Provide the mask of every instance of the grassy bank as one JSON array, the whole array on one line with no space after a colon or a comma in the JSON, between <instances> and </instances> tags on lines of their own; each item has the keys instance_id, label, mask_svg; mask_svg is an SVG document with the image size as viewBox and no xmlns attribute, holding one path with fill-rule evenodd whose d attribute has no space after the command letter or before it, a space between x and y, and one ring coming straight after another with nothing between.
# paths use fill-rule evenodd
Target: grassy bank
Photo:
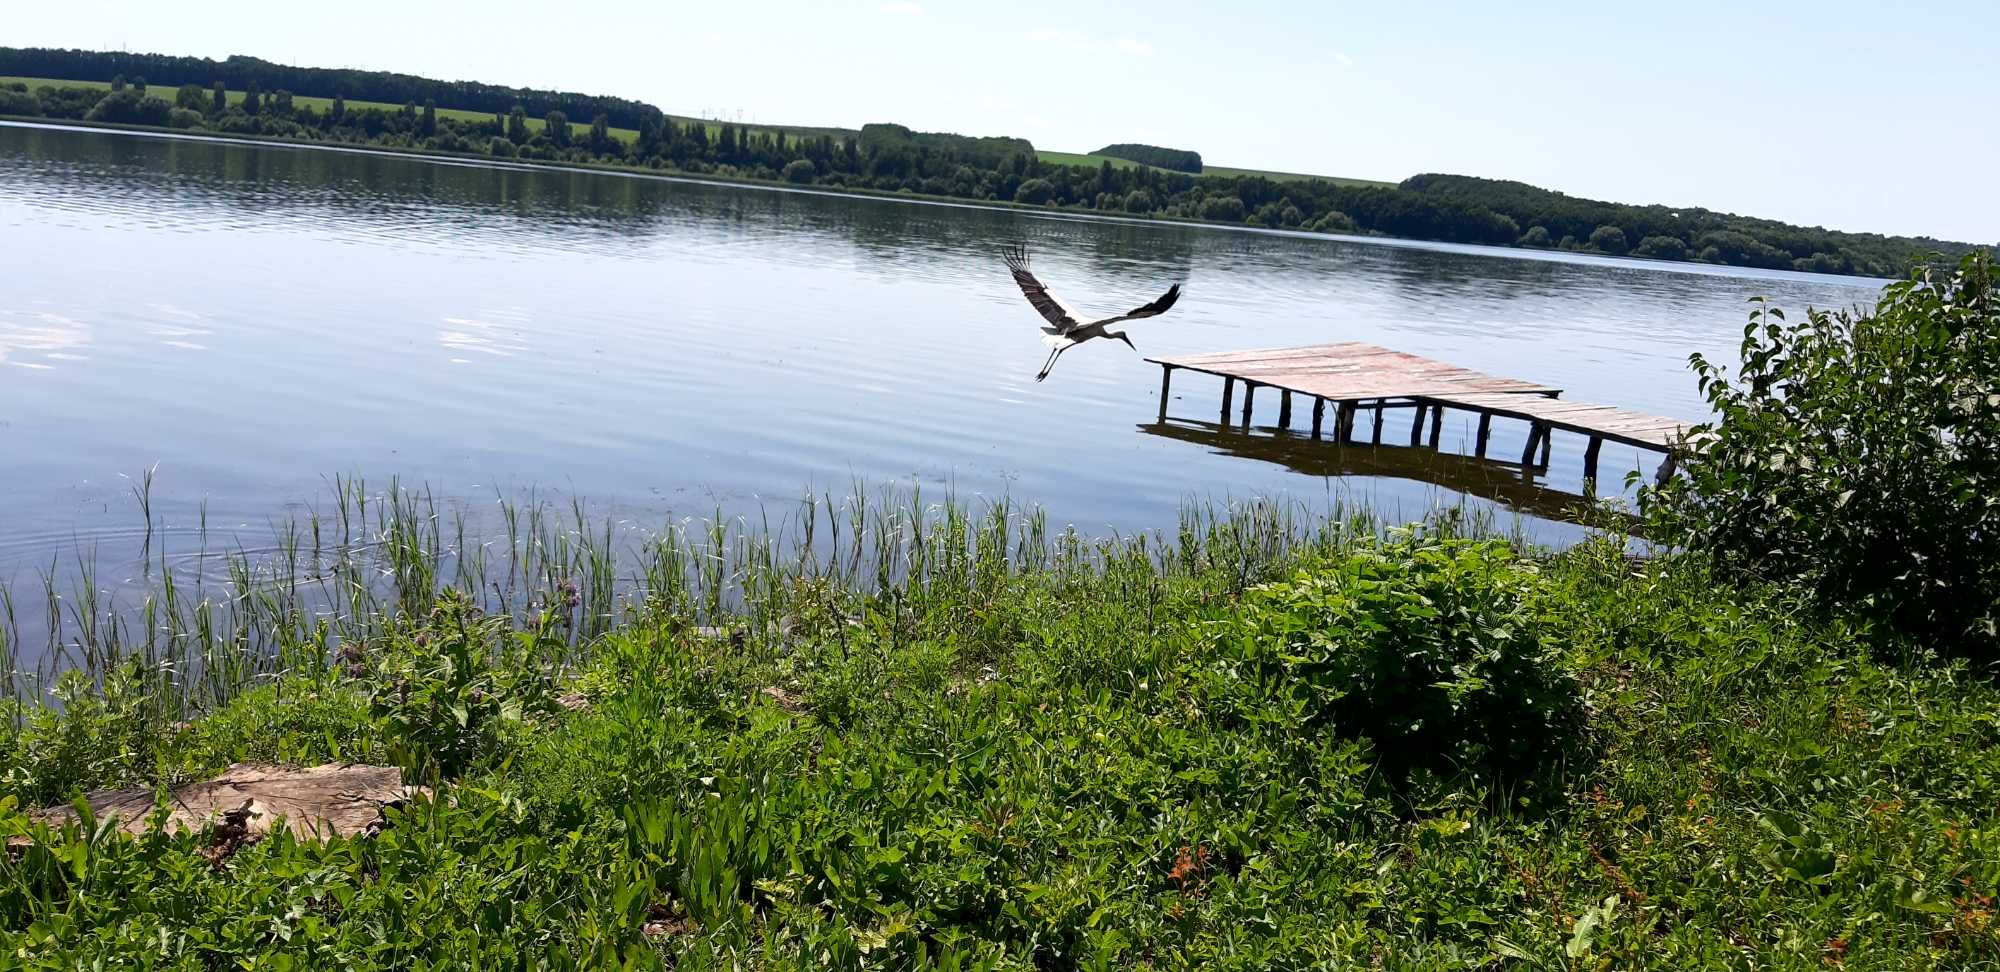
<instances>
[{"instance_id":1,"label":"grassy bank","mask_svg":"<svg viewBox=\"0 0 2000 972\"><path fill-rule=\"evenodd\" d=\"M2000 692L1962 666L1917 653L1875 651L1855 628L1810 617L1788 593L1716 582L1675 558L1635 563L1608 541L1553 554L1518 549L1452 519L1391 536L1366 519L1269 507L1195 508L1156 535L1088 541L1021 507L966 508L907 496L804 504L767 525L683 523L627 545L579 513L502 513L507 544L469 545L421 499L391 491L293 538L278 563L214 591L208 646L148 656L144 639L65 629L82 669L0 721L1 830L28 843L0 859L0 967L1342 968L1346 967L1970 968L2000 960L1992 897L2000 880ZM279 836L218 857L207 834L131 837L105 827L43 828L19 812L95 785L173 785L245 760L393 762L439 795L398 812L381 836L309 843ZM198 639L197 601L152 603L163 639ZM322 575L331 598L361 587L374 593L329 612L309 597ZM264 660L224 677L190 678L238 652Z\"/></svg>"}]
</instances>

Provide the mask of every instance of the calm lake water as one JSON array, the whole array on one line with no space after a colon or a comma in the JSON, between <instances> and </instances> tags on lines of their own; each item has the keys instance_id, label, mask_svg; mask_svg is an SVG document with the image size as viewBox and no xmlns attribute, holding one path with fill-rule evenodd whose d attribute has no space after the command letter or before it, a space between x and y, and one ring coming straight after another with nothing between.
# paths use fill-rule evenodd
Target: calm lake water
<instances>
[{"instance_id":1,"label":"calm lake water","mask_svg":"<svg viewBox=\"0 0 2000 972\"><path fill-rule=\"evenodd\" d=\"M1092 532L1168 527L1184 499L1284 495L1319 507L1338 497L1410 517L1469 492L1534 512L1545 495L1472 463L1412 461L1408 452L1264 442L1196 425L1155 428L1160 372L1118 343L1078 347L1039 385L1039 320L1014 287L997 251L1005 241L1026 240L1041 279L1079 311L1123 311L1186 279L1186 295L1169 315L1130 326L1139 350L1152 355L1358 339L1565 388L1567 397L1686 417L1704 413L1685 362L1691 352L1731 356L1753 294L1795 309L1870 301L1878 282L1549 254L1076 218L600 174L452 164L381 155L0 125L0 581L30 579L57 557L130 558L143 525L129 479L157 463L154 516L184 528L205 510L210 529L253 547L274 521L324 496L334 473L428 484L440 497L473 505L532 488L587 498L597 511L636 522L743 512L817 491L914 482L967 499L1008 493ZM1183 372L1173 384L1172 415L1213 423L1220 382ZM1583 441L1558 435L1546 487L1577 489ZM1576 528L1529 516L1528 533L1558 543ZM1637 450L1605 448L1607 477L1639 465ZM1518 454L1523 428L1497 423L1496 455ZM1454 414L1446 446L1470 439L1470 424ZM1277 418L1267 392L1258 424Z\"/></svg>"}]
</instances>

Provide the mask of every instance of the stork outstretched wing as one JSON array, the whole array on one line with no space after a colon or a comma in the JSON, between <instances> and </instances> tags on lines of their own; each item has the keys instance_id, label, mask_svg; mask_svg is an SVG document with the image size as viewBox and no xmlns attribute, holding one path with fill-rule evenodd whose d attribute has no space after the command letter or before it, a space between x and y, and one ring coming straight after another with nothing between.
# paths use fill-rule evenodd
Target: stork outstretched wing
<instances>
[{"instance_id":1,"label":"stork outstretched wing","mask_svg":"<svg viewBox=\"0 0 2000 972\"><path fill-rule=\"evenodd\" d=\"M1060 335L1081 325L1072 313L1029 271L1029 258L1024 246L1018 243L1006 247L1003 254L1014 279L1028 301L1047 322L1042 328L1047 334Z\"/></svg>"},{"instance_id":2,"label":"stork outstretched wing","mask_svg":"<svg viewBox=\"0 0 2000 972\"><path fill-rule=\"evenodd\" d=\"M1164 313L1176 304L1181 292L1181 284L1175 283L1165 294L1153 301L1120 315L1094 322L1092 324L1107 325L1124 321L1147 318Z\"/></svg>"}]
</instances>

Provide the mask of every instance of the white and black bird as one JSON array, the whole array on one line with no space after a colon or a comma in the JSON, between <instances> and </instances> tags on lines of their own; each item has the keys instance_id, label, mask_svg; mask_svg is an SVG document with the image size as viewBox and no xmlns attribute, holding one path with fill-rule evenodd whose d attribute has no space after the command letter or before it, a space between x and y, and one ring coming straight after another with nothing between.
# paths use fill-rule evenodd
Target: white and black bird
<instances>
[{"instance_id":1,"label":"white and black bird","mask_svg":"<svg viewBox=\"0 0 2000 972\"><path fill-rule=\"evenodd\" d=\"M1108 330L1109 325L1156 316L1169 310L1180 297L1181 284L1175 283L1161 298L1122 314L1085 323L1080 321L1030 272L1028 255L1023 245L1015 244L1005 248L1004 257L1014 279L1028 301L1047 322L1042 327L1045 341L1053 350L1036 378L1038 382L1045 378L1061 354L1071 347L1095 338L1109 338L1119 340L1136 349L1125 332Z\"/></svg>"}]
</instances>

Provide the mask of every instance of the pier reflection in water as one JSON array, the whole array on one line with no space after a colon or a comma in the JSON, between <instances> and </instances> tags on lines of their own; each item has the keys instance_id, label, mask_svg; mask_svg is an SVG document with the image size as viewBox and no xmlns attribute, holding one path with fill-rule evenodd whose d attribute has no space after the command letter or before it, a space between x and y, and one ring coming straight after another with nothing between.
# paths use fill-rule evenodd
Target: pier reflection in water
<instances>
[{"instance_id":1,"label":"pier reflection in water","mask_svg":"<svg viewBox=\"0 0 2000 972\"><path fill-rule=\"evenodd\" d=\"M1521 514L1556 521L1636 533L1637 520L1630 512L1595 504L1590 498L1538 483L1534 470L1524 471L1518 463L1456 454L1427 447L1335 442L1285 430L1261 428L1246 430L1240 425L1172 418L1136 426L1141 433L1201 446L1215 455L1273 463L1293 472L1331 480L1352 477L1389 478L1491 500Z\"/></svg>"}]
</instances>

